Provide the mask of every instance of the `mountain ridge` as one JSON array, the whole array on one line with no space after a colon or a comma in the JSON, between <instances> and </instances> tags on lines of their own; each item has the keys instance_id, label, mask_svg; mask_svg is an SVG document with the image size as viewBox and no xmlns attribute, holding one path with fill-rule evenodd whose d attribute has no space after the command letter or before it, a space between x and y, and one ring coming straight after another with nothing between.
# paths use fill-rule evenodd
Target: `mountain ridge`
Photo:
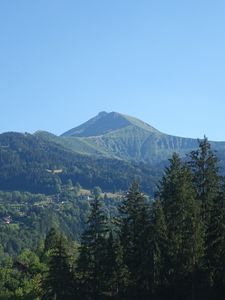
<instances>
[{"instance_id":1,"label":"mountain ridge","mask_svg":"<svg viewBox=\"0 0 225 300\"><path fill-rule=\"evenodd\" d=\"M103 111L97 115L89 120L80 125L69 130L60 135L66 137L70 136L79 137L84 137L97 136L109 133L123 128L127 126L132 125L139 127L147 131L152 132L160 132L148 124L134 117L116 112L112 112L108 113Z\"/></svg>"},{"instance_id":2,"label":"mountain ridge","mask_svg":"<svg viewBox=\"0 0 225 300\"><path fill-rule=\"evenodd\" d=\"M93 153L93 148L101 155L105 155L109 157L114 157L126 160L145 161L143 162L157 163L170 157L173 152L178 152L181 156L185 156L186 153L198 147L198 140L193 138L186 138L163 133L146 123L134 117L114 112L108 113L104 111L84 123L62 134L61 137L67 145L70 139L71 150L76 151L81 150L81 143L85 149L86 153ZM215 149L225 149L225 142L211 142L211 143Z\"/></svg>"},{"instance_id":3,"label":"mountain ridge","mask_svg":"<svg viewBox=\"0 0 225 300\"><path fill-rule=\"evenodd\" d=\"M50 193L57 190L57 186L69 179L75 183L80 182L86 187L90 188L95 185L101 186L107 190L118 188L123 190L127 188L133 179L138 177L147 192L154 193L154 185L158 180L164 167L174 151L182 157L198 147L198 140L196 139L178 137L162 133L149 125L135 118L117 113L110 113L102 112L87 122L73 129L78 135L82 135L82 129L85 136L59 136L40 130L33 134L23 134L14 132L0 134L0 189L27 189L33 192L43 192ZM212 148L217 151L220 162L221 170L225 171L225 142L211 142ZM55 169L63 171L58 175L54 173ZM103 119L103 130L100 126ZM108 123L107 119L114 122ZM49 169L54 171L49 173ZM98 133L100 135L92 135Z\"/></svg>"}]
</instances>

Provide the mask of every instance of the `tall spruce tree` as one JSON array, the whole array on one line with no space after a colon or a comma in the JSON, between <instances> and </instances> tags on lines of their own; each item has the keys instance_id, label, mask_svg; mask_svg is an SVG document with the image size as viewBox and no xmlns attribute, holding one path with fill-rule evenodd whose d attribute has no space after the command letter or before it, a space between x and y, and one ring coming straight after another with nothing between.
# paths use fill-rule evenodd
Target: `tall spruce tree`
<instances>
[{"instance_id":1,"label":"tall spruce tree","mask_svg":"<svg viewBox=\"0 0 225 300\"><path fill-rule=\"evenodd\" d=\"M195 151L191 151L189 164L191 167L193 174L193 182L195 186L197 194L197 199L201 206L201 217L204 227L204 241L205 257L202 281L203 289L210 298L211 292L213 293L213 288L215 284L217 275L221 269L216 262L221 259L221 251L223 247L223 228L224 224L223 219L223 206L224 198L221 193L222 185L222 178L219 173L218 159L213 151L212 152L211 146L206 137L204 139L199 141L199 148ZM218 267L218 272L214 269Z\"/></svg>"},{"instance_id":2,"label":"tall spruce tree","mask_svg":"<svg viewBox=\"0 0 225 300\"><path fill-rule=\"evenodd\" d=\"M150 294L150 270L149 237L150 232L149 219L149 215L144 194L140 192L139 184L135 181L130 188L126 196L123 200L120 210L121 216L120 235L124 256L124 261L128 268L130 275L130 299L141 297L144 299Z\"/></svg>"},{"instance_id":3,"label":"tall spruce tree","mask_svg":"<svg viewBox=\"0 0 225 300\"><path fill-rule=\"evenodd\" d=\"M115 300L119 300L126 299L127 289L129 285L129 274L127 266L124 263L122 246L119 237L116 235L118 234L111 229L107 242L106 263L104 264L105 268L104 272L107 285L107 293L111 299Z\"/></svg>"},{"instance_id":4,"label":"tall spruce tree","mask_svg":"<svg viewBox=\"0 0 225 300\"><path fill-rule=\"evenodd\" d=\"M209 225L207 229L206 240L206 261L208 276L208 284L211 288L214 299L223 299L225 291L225 194L224 189L213 202L211 212L210 221Z\"/></svg>"},{"instance_id":5,"label":"tall spruce tree","mask_svg":"<svg viewBox=\"0 0 225 300\"><path fill-rule=\"evenodd\" d=\"M198 203L196 200L196 193L193 184L192 175L188 167L182 163L180 157L175 153L170 161L170 166L167 168L159 189L159 195L162 205L165 217L168 237L168 244L167 255L168 259L167 266L167 278L170 285L173 299L178 299L188 297L189 290L193 292L189 296L195 297L194 275L199 266L203 253L203 238L202 225L199 221L200 212Z\"/></svg>"},{"instance_id":6,"label":"tall spruce tree","mask_svg":"<svg viewBox=\"0 0 225 300\"><path fill-rule=\"evenodd\" d=\"M91 212L87 222L87 228L82 236L81 242L80 253L77 264L77 270L79 275L80 283L80 296L84 299L98 300L103 298L104 293L106 288L105 277L104 275L106 259L105 261L106 253L106 239L108 230L107 225L107 221L102 210L102 206L100 198L96 196L91 205Z\"/></svg>"},{"instance_id":7,"label":"tall spruce tree","mask_svg":"<svg viewBox=\"0 0 225 300\"><path fill-rule=\"evenodd\" d=\"M68 261L69 259L66 248L65 249L66 241L65 239L61 234L54 242L49 250L48 248L49 254L49 258L47 263L48 271L43 283L44 293L43 300L68 300L75 299L75 285L74 278L71 266L70 266Z\"/></svg>"},{"instance_id":8,"label":"tall spruce tree","mask_svg":"<svg viewBox=\"0 0 225 300\"><path fill-rule=\"evenodd\" d=\"M159 199L156 199L152 206L151 223L151 235L150 239L151 259L151 270L152 274L151 279L151 286L152 294L156 297L161 297L167 285L167 280L165 275L167 258L168 239L164 213L162 207L162 205Z\"/></svg>"},{"instance_id":9,"label":"tall spruce tree","mask_svg":"<svg viewBox=\"0 0 225 300\"><path fill-rule=\"evenodd\" d=\"M192 170L193 174L193 182L196 188L198 201L200 201L201 207L201 216L206 228L209 224L210 220L211 209L213 205L214 200L217 199L218 195L220 192L220 178L219 173L218 160L216 156L212 150L211 151L211 146L206 137L204 139L199 141L199 148L196 150L191 152L189 164Z\"/></svg>"}]
</instances>

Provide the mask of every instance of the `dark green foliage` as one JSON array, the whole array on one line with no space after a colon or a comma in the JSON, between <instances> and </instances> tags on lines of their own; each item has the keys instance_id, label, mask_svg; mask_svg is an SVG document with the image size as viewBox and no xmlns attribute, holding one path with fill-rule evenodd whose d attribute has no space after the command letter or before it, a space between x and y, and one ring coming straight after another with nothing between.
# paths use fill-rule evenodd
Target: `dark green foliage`
<instances>
[{"instance_id":1,"label":"dark green foliage","mask_svg":"<svg viewBox=\"0 0 225 300\"><path fill-rule=\"evenodd\" d=\"M206 285L211 288L212 292L212 296L216 298L222 299L225 292L225 196L224 191L220 191L222 192L214 200L211 209L210 217L210 221L206 233L206 266L207 278Z\"/></svg>"},{"instance_id":2,"label":"dark green foliage","mask_svg":"<svg viewBox=\"0 0 225 300\"><path fill-rule=\"evenodd\" d=\"M84 229L87 216L90 208L89 205L89 200L81 195L77 195L76 192L64 190L64 191L56 196L51 196L51 197L39 194L36 195L25 192L0 192L0 242L3 248L3 251L13 256L21 252L22 249L27 248L33 249L38 246L39 241L45 237L49 230L53 227L58 228L68 236L74 240L79 241L80 236ZM8 217L10 221L9 225L6 222Z\"/></svg>"},{"instance_id":3,"label":"dark green foliage","mask_svg":"<svg viewBox=\"0 0 225 300\"><path fill-rule=\"evenodd\" d=\"M168 260L168 252L167 254L168 246L168 241L167 230L164 213L161 202L157 199L153 204L152 210L151 223L150 249L151 261L151 283L152 293L157 295L161 293L161 290L165 289L167 285L166 269L166 265Z\"/></svg>"},{"instance_id":4,"label":"dark green foliage","mask_svg":"<svg viewBox=\"0 0 225 300\"><path fill-rule=\"evenodd\" d=\"M206 228L210 221L210 215L211 209L213 205L214 199L217 198L220 191L220 180L218 162L217 158L211 149L211 146L206 137L203 140L199 141L199 147L196 151L192 151L190 157L191 159L189 163L191 167L193 174L193 182L196 188L198 199L200 202L202 207L201 212L203 221Z\"/></svg>"},{"instance_id":5,"label":"dark green foliage","mask_svg":"<svg viewBox=\"0 0 225 300\"><path fill-rule=\"evenodd\" d=\"M68 183L68 180L73 183L79 182L84 188L92 189L96 186L99 186L106 191L111 191L115 188L117 190L127 190L132 181L136 178L141 179L145 191L149 193L153 193L155 183L161 174L157 168L149 168L148 164L121 160L113 158L95 156L85 155L69 150L60 144L41 136L37 135L14 133L6 133L0 135L0 190L14 191L12 190L28 191L35 193L56 194L61 192L62 186Z\"/></svg>"},{"instance_id":6,"label":"dark green foliage","mask_svg":"<svg viewBox=\"0 0 225 300\"><path fill-rule=\"evenodd\" d=\"M164 136L159 141L159 133L154 133L150 138L146 140L146 135L150 133L139 126L134 122L133 127L123 133L121 137L117 136L117 132L105 137L106 141L100 147L107 145L112 153L108 154L104 150L97 153L69 147L65 142L63 137L58 137L42 133L36 134L5 133L0 135L0 189L9 191L18 190L28 191L35 193L55 194L61 191L63 185L67 184L69 179L74 185L77 181L85 188L91 189L95 186L100 186L104 191L123 190L127 190L133 180L139 180L142 184L143 190L147 193L153 195L155 191L156 184L160 178L167 159L171 154L172 150L177 149L183 156L188 150L197 148L197 140L191 140L189 142L181 140L168 136ZM213 146L219 149L220 156L224 159L223 147L214 143ZM102 137L93 137L98 139L93 143L99 145L103 141ZM80 144L80 137L77 143ZM89 145L85 140L84 144Z\"/></svg>"},{"instance_id":7,"label":"dark green foliage","mask_svg":"<svg viewBox=\"0 0 225 300\"><path fill-rule=\"evenodd\" d=\"M81 243L80 254L77 265L77 270L79 274L80 282L80 291L83 299L99 299L103 296L105 288L105 279L104 268L106 252L106 244L107 224L106 219L103 213L101 201L99 197L95 197L91 205L91 212L87 224L87 230L83 233Z\"/></svg>"},{"instance_id":8,"label":"dark green foliage","mask_svg":"<svg viewBox=\"0 0 225 300\"><path fill-rule=\"evenodd\" d=\"M51 231L47 238L45 245L48 245L49 249L49 256L47 262L48 271L43 281L43 289L44 291L43 300L53 299L58 300L67 300L74 299L75 291L75 283L74 278L71 267L69 264L69 259L67 251L65 247L66 246L66 242L65 238L61 235L59 236Z\"/></svg>"},{"instance_id":9,"label":"dark green foliage","mask_svg":"<svg viewBox=\"0 0 225 300\"><path fill-rule=\"evenodd\" d=\"M94 188L95 198L90 201L88 196L81 196L81 187L70 180L60 185L61 191L54 196L36 195L18 192L8 193L0 192L1 241L0 254L0 299L9 300L73 299L92 300L137 300L141 299L168 300L223 300L225 291L225 198L224 179L219 174L217 160L206 139L200 142L199 149L191 154L191 161L184 163L177 154L173 155L158 188L157 198L151 202L140 190L139 184L134 181L121 203L119 198L112 199L105 193L103 198L100 188ZM67 239L53 227L59 228L73 240ZM82 231L79 248L73 241L77 236L77 241ZM34 250L24 249L25 244Z\"/></svg>"},{"instance_id":10,"label":"dark green foliage","mask_svg":"<svg viewBox=\"0 0 225 300\"><path fill-rule=\"evenodd\" d=\"M166 272L168 282L172 289L171 292L173 296L173 299L178 299L183 298L187 292L187 289L194 294L193 277L197 269L200 268L203 255L204 244L203 243L203 226L200 217L200 208L199 204L196 200L196 194L194 186L192 182L192 175L189 169L184 165L182 163L178 155L174 154L170 162L170 167L167 169L162 181L159 193L159 197L162 205L165 216L168 240L167 256L168 260L166 266L167 270Z\"/></svg>"},{"instance_id":11,"label":"dark green foliage","mask_svg":"<svg viewBox=\"0 0 225 300\"><path fill-rule=\"evenodd\" d=\"M41 263L39 257L33 252L29 250L24 250L17 258L14 262L11 258L6 258L1 261L0 268L0 299L3 300L33 300L31 299L39 300L42 295L42 290L41 286L42 276L45 271L45 264Z\"/></svg>"},{"instance_id":12,"label":"dark green foliage","mask_svg":"<svg viewBox=\"0 0 225 300\"><path fill-rule=\"evenodd\" d=\"M205 138L199 142L199 149L192 152L190 156L191 160L189 163L193 173L193 180L197 193L197 199L201 206L201 216L204 232L204 248L205 252L204 261L204 267L203 271L202 284L210 297L218 297L213 293L218 289L223 290L224 256L224 230L225 226L224 211L224 198L222 178L219 173L219 163L215 153L211 150L211 146L206 138Z\"/></svg>"},{"instance_id":13,"label":"dark green foliage","mask_svg":"<svg viewBox=\"0 0 225 300\"><path fill-rule=\"evenodd\" d=\"M129 280L129 276L128 269L124 262L123 249L119 238L116 233L113 233L113 225L109 223L103 213L102 201L97 195L91 204L91 212L87 222L87 228L83 234L81 241L80 254L77 263L77 269L79 281L79 293L83 299L124 299Z\"/></svg>"},{"instance_id":14,"label":"dark green foliage","mask_svg":"<svg viewBox=\"0 0 225 300\"><path fill-rule=\"evenodd\" d=\"M44 252L49 251L56 248L59 242L60 238L59 233L55 228L51 228L49 232L47 233L44 244Z\"/></svg>"},{"instance_id":15,"label":"dark green foliage","mask_svg":"<svg viewBox=\"0 0 225 300\"><path fill-rule=\"evenodd\" d=\"M124 262L124 255L122 245L120 240L118 236L112 231L111 231L108 238L106 248L106 262L104 263L105 267L104 273L105 275L106 289L106 293L113 299L126 299L127 288L129 287L129 282L130 278L128 268Z\"/></svg>"},{"instance_id":16,"label":"dark green foliage","mask_svg":"<svg viewBox=\"0 0 225 300\"><path fill-rule=\"evenodd\" d=\"M130 297L134 299L138 295L144 298L148 296L150 285L149 281L150 265L150 261L148 256L149 252L149 234L150 230L149 217L146 200L144 194L140 192L139 185L137 182L134 182L128 192L122 203L120 210L121 216L120 234L121 242L123 247L124 255L124 261L128 268L130 275L131 286L130 289Z\"/></svg>"}]
</instances>

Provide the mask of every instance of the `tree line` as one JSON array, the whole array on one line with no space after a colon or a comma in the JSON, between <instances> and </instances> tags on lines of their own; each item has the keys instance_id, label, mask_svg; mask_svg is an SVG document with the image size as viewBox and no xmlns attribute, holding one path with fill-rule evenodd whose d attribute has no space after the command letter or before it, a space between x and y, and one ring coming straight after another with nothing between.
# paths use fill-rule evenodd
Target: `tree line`
<instances>
[{"instance_id":1,"label":"tree line","mask_svg":"<svg viewBox=\"0 0 225 300\"><path fill-rule=\"evenodd\" d=\"M16 291L20 296L13 294L9 287L12 282L9 277L6 285L4 282L7 272L0 271L1 293L6 295L0 299L44 299L123 300L149 299L160 300L168 299L179 300L224 299L225 287L225 203L224 177L220 176L217 159L206 138L199 142L199 149L191 152L184 162L177 154L173 155L160 183L154 200L150 203L141 191L138 183L134 182L123 199L117 215L112 217L106 214L102 207L102 201L97 195L91 204L91 211L79 246L74 245L54 229L50 230L45 240L35 253L36 262L30 262L31 254L7 268L16 270L23 274L23 279L20 284L26 279L28 283Z\"/></svg>"}]
</instances>

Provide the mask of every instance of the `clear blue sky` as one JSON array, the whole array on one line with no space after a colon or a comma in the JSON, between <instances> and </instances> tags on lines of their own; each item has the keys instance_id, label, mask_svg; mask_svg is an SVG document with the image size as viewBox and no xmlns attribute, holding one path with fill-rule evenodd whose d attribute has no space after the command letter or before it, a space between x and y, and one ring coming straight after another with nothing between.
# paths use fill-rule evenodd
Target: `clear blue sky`
<instances>
[{"instance_id":1,"label":"clear blue sky","mask_svg":"<svg viewBox=\"0 0 225 300\"><path fill-rule=\"evenodd\" d=\"M33 132L40 129L59 134L85 121L102 110L122 112L138 117L164 132L187 137L202 137L204 133L212 140L225 140L225 0L66 0L8 0L0 2L0 102L1 106L0 131L23 131Z\"/></svg>"}]
</instances>

